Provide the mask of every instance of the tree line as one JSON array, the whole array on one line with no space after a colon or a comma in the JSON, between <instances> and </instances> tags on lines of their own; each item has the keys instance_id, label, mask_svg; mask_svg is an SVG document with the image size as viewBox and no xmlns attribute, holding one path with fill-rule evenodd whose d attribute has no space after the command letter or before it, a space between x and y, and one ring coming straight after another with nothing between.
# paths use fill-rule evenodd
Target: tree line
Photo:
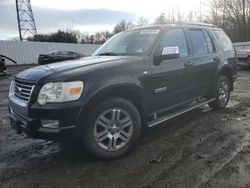
<instances>
[{"instance_id":1,"label":"tree line","mask_svg":"<svg viewBox=\"0 0 250 188\"><path fill-rule=\"evenodd\" d=\"M155 19L153 23L149 23L148 18L140 17L136 23L131 22L124 19L117 23L113 29L113 31L101 31L94 34L89 34L88 32L84 32L68 30L64 31L59 29L57 32L49 34L39 34L32 37L28 38L29 41L52 42L80 43L89 44L101 44L103 43L115 34L128 29L138 27L144 27L149 25L162 24L171 24L181 22L201 22L210 23L215 25L223 29L229 36L233 42L250 41L250 0L210 0L205 6L207 14L204 16L202 10L191 11L187 13L183 13L178 7L174 8L170 8L167 12L161 14Z\"/></svg>"},{"instance_id":2,"label":"tree line","mask_svg":"<svg viewBox=\"0 0 250 188\"><path fill-rule=\"evenodd\" d=\"M47 34L38 34L28 38L28 41L50 42L57 42L72 43L93 44L102 44L114 35L120 32L131 28L138 27L143 27L147 25L149 21L145 18L142 17L138 19L138 23L134 25L131 21L127 21L124 19L120 21L120 22L116 24L112 32L108 31L109 30L96 32L95 34L90 34L87 32L81 32L77 30L66 30L64 31L59 29L59 30L53 33Z\"/></svg>"}]
</instances>

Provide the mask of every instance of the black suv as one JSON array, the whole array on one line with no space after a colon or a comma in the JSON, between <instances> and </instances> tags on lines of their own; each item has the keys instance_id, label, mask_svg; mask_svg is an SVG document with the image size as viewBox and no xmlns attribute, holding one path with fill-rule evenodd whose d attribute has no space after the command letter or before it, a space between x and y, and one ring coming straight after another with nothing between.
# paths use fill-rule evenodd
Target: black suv
<instances>
[{"instance_id":1,"label":"black suv","mask_svg":"<svg viewBox=\"0 0 250 188\"><path fill-rule=\"evenodd\" d=\"M108 159L121 156L128 152L139 137L143 129L151 127L178 115L208 103L211 108L218 109L225 108L228 102L237 73L237 62L236 53L230 40L222 30L212 25L206 24L178 24L174 25L153 26L125 31L114 36L97 50L92 56L77 60L35 67L19 73L11 83L9 96L10 104L10 118L12 127L16 129L18 133L24 132L32 138L53 139L80 138L87 151L96 157Z\"/></svg>"}]
</instances>

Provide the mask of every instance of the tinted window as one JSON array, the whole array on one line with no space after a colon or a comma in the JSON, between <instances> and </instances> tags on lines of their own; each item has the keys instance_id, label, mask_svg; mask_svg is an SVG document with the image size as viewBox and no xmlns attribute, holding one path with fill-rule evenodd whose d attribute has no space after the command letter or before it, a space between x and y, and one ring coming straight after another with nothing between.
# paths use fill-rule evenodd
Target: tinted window
<instances>
[{"instance_id":1,"label":"tinted window","mask_svg":"<svg viewBox=\"0 0 250 188\"><path fill-rule=\"evenodd\" d=\"M207 31L204 32L204 33L206 40L207 44L208 52L211 53L215 52L215 48L213 44L212 40L209 35Z\"/></svg>"},{"instance_id":2,"label":"tinted window","mask_svg":"<svg viewBox=\"0 0 250 188\"><path fill-rule=\"evenodd\" d=\"M204 55L208 53L208 51L206 41L203 33L202 30L190 30L190 34L192 46L194 56L195 55Z\"/></svg>"},{"instance_id":3,"label":"tinted window","mask_svg":"<svg viewBox=\"0 0 250 188\"><path fill-rule=\"evenodd\" d=\"M165 47L173 47L178 46L179 48L180 53L180 57L184 57L188 56L188 50L187 43L184 31L181 29L169 29L165 34L160 44L161 48L161 49Z\"/></svg>"},{"instance_id":4,"label":"tinted window","mask_svg":"<svg viewBox=\"0 0 250 188\"><path fill-rule=\"evenodd\" d=\"M76 55L74 52L69 51L68 50L67 55L72 55L70 56Z\"/></svg>"},{"instance_id":5,"label":"tinted window","mask_svg":"<svg viewBox=\"0 0 250 188\"><path fill-rule=\"evenodd\" d=\"M223 51L230 51L234 50L232 43L228 36L221 30L215 30L213 31L216 37L219 41L223 49Z\"/></svg>"},{"instance_id":6,"label":"tinted window","mask_svg":"<svg viewBox=\"0 0 250 188\"><path fill-rule=\"evenodd\" d=\"M58 55L67 55L69 53L66 51L61 51L56 54Z\"/></svg>"}]
</instances>

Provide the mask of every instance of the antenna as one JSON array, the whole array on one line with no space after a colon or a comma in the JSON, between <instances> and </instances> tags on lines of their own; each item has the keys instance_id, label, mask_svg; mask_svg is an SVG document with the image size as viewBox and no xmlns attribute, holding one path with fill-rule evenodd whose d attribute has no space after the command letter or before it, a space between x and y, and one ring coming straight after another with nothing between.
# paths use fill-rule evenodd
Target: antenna
<instances>
[{"instance_id":1,"label":"antenna","mask_svg":"<svg viewBox=\"0 0 250 188\"><path fill-rule=\"evenodd\" d=\"M22 41L26 39L31 36L33 36L37 34L37 31L35 22L33 14L31 5L30 0L16 0L16 6L17 16L19 35L20 41Z\"/></svg>"}]
</instances>

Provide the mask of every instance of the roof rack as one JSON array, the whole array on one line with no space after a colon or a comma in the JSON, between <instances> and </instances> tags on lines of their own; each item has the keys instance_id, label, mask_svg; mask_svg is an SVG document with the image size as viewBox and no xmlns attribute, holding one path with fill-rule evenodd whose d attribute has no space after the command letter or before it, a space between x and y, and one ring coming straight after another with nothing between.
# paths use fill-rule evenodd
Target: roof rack
<instances>
[{"instance_id":1,"label":"roof rack","mask_svg":"<svg viewBox=\"0 0 250 188\"><path fill-rule=\"evenodd\" d=\"M207 23L199 22L179 22L176 24L187 25L199 26L212 27L217 27L215 25Z\"/></svg>"}]
</instances>

